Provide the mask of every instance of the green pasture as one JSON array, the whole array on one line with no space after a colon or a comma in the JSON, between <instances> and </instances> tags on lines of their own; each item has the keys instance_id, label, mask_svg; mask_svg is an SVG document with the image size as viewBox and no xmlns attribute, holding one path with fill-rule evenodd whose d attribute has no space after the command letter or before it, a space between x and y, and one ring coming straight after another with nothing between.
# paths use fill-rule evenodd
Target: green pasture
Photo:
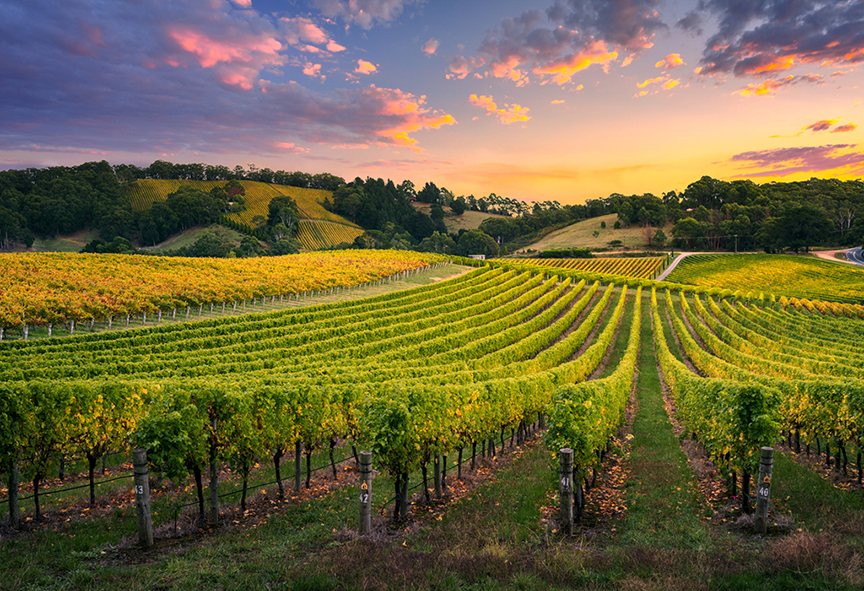
<instances>
[{"instance_id":1,"label":"green pasture","mask_svg":"<svg viewBox=\"0 0 864 591\"><path fill-rule=\"evenodd\" d=\"M864 303L864 268L804 255L752 254L700 254L686 256L665 280L670 282L751 292L791 297L859 304Z\"/></svg>"}]
</instances>

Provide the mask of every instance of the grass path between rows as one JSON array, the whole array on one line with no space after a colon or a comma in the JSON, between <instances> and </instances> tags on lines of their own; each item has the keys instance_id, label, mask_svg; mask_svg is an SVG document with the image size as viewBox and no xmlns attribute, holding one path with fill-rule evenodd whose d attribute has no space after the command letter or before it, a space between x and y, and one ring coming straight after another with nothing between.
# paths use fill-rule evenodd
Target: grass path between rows
<instances>
[{"instance_id":1,"label":"grass path between rows","mask_svg":"<svg viewBox=\"0 0 864 591\"><path fill-rule=\"evenodd\" d=\"M641 347L638 380L636 385L635 400L636 410L631 432L630 477L628 481L626 499L628 513L621 539L622 543L657 549L683 549L699 551L706 549L711 542L707 529L699 517L701 507L698 487L691 470L674 434L664 404L651 331L650 305L647 298L643 298Z\"/></svg>"}]
</instances>

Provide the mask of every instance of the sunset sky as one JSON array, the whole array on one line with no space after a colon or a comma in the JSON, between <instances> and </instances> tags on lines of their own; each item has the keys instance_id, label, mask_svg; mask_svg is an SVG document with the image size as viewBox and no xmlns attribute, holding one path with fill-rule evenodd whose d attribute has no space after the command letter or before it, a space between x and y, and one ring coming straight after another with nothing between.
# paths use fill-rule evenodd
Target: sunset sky
<instances>
[{"instance_id":1,"label":"sunset sky","mask_svg":"<svg viewBox=\"0 0 864 591\"><path fill-rule=\"evenodd\" d=\"M864 176L864 107L861 103L864 53L864 5L863 1L745 0L103 0L3 0L0 11L0 169L73 164L96 160L145 166L157 159L339 174L347 180L366 176L435 183L456 193L575 203L617 192L627 194L681 190L704 174L727 180L784 181L821 177L854 178Z\"/></svg>"}]
</instances>

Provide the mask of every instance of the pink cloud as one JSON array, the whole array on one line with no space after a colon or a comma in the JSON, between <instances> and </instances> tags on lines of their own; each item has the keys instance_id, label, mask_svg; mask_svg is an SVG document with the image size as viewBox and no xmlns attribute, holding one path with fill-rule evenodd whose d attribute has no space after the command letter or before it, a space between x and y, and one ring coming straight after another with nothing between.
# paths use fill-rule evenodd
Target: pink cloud
<instances>
[{"instance_id":1,"label":"pink cloud","mask_svg":"<svg viewBox=\"0 0 864 591\"><path fill-rule=\"evenodd\" d=\"M257 76L257 70L239 67L222 72L218 77L220 81L227 85L238 86L245 90L252 90L254 81Z\"/></svg>"},{"instance_id":2,"label":"pink cloud","mask_svg":"<svg viewBox=\"0 0 864 591\"><path fill-rule=\"evenodd\" d=\"M424 97L392 89L329 86L316 92L308 75L324 73L335 46L327 35L331 22L294 19L293 26L270 13L242 9L224 0L208 0L201 2L111 2L100 4L99 14L92 13L87 2L59 3L46 15L41 2L21 2L22 20L5 23L6 42L17 48L8 59L0 59L0 79L10 84L3 101L14 108L0 110L0 122L6 148L36 151L30 145L70 147L119 153L163 153L256 154L264 158L303 146L381 146L418 148L424 133L456 124L452 115L428 106ZM69 51L67 36L94 46L100 59L79 59ZM78 26L98 16L100 32ZM299 53L320 43L317 54ZM44 93L45 88L63 89L62 93ZM290 30L297 45L288 44ZM281 66L290 67L295 71L284 73ZM355 57L347 70L356 68Z\"/></svg>"},{"instance_id":3,"label":"pink cloud","mask_svg":"<svg viewBox=\"0 0 864 591\"><path fill-rule=\"evenodd\" d=\"M864 173L864 153L847 151L858 146L854 144L837 144L812 147L784 148L746 152L734 156L728 161L743 164L742 170L758 169L756 171L743 173L735 176L742 177L782 177L797 173L817 173L852 174L859 175Z\"/></svg>"},{"instance_id":4,"label":"pink cloud","mask_svg":"<svg viewBox=\"0 0 864 591\"><path fill-rule=\"evenodd\" d=\"M430 56L435 54L439 46L439 41L433 38L431 38L422 46L421 51L426 54Z\"/></svg>"},{"instance_id":5,"label":"pink cloud","mask_svg":"<svg viewBox=\"0 0 864 591\"><path fill-rule=\"evenodd\" d=\"M446 76L447 79L464 79L473 71L485 65L485 61L482 57L474 58L466 58L462 56L457 56L451 59Z\"/></svg>"},{"instance_id":6,"label":"pink cloud","mask_svg":"<svg viewBox=\"0 0 864 591\"><path fill-rule=\"evenodd\" d=\"M176 27L167 31L169 37L176 43L179 48L195 59L202 68L219 68L218 78L224 83L239 86L245 89L251 89L259 74L261 69L268 65L282 65L285 59L278 53L284 47L277 39L267 34L238 36L236 39L216 40L202 32L191 28ZM166 58L165 63L174 67L180 67L181 61L171 58Z\"/></svg>"},{"instance_id":7,"label":"pink cloud","mask_svg":"<svg viewBox=\"0 0 864 591\"><path fill-rule=\"evenodd\" d=\"M321 78L323 81L326 77L321 74L321 64L314 64L308 61L303 68L303 74L315 78Z\"/></svg>"},{"instance_id":8,"label":"pink cloud","mask_svg":"<svg viewBox=\"0 0 864 591\"><path fill-rule=\"evenodd\" d=\"M329 35L310 19L302 17L286 18L279 19L287 42L291 45L297 45L302 41L318 45L324 45L330 42Z\"/></svg>"},{"instance_id":9,"label":"pink cloud","mask_svg":"<svg viewBox=\"0 0 864 591\"><path fill-rule=\"evenodd\" d=\"M505 78L515 82L521 86L528 82L527 74L518 67L523 63L518 57L514 56L505 61L494 62L490 64L490 70L493 77L500 78Z\"/></svg>"},{"instance_id":10,"label":"pink cloud","mask_svg":"<svg viewBox=\"0 0 864 591\"><path fill-rule=\"evenodd\" d=\"M472 94L469 98L469 103L487 111L487 115L495 114L502 124L508 125L517 122L529 121L531 117L528 115L529 109L517 104L505 104L504 107L499 109L492 96L489 96Z\"/></svg>"},{"instance_id":11,"label":"pink cloud","mask_svg":"<svg viewBox=\"0 0 864 591\"><path fill-rule=\"evenodd\" d=\"M296 144L292 142L277 142L276 147L281 151L286 151L290 153L297 154L305 154L311 151L307 148L296 146Z\"/></svg>"},{"instance_id":12,"label":"pink cloud","mask_svg":"<svg viewBox=\"0 0 864 591\"><path fill-rule=\"evenodd\" d=\"M327 50L333 53L337 53L346 50L346 48L332 40L329 40L326 47Z\"/></svg>"},{"instance_id":13,"label":"pink cloud","mask_svg":"<svg viewBox=\"0 0 864 591\"><path fill-rule=\"evenodd\" d=\"M214 40L201 32L186 28L168 30L169 36L185 51L196 56L200 65L205 68L212 67L221 62L251 62L253 54L259 53L278 58L278 52L282 47L281 43L273 37L268 37L248 40L244 43Z\"/></svg>"}]
</instances>

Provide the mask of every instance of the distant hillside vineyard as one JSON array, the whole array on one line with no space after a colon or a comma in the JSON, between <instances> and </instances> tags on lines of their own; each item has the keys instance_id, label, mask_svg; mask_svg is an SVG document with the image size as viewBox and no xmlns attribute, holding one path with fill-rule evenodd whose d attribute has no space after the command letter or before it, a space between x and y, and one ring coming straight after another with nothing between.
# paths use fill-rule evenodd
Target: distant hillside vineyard
<instances>
[{"instance_id":1,"label":"distant hillside vineyard","mask_svg":"<svg viewBox=\"0 0 864 591\"><path fill-rule=\"evenodd\" d=\"M331 196L331 191L303 188L252 181L242 180L241 183L245 191L246 209L240 212L227 214L228 219L254 228L253 219L257 216L268 217L268 205L273 198L284 195L290 196L296 202L302 217L299 226L297 238L304 248L312 250L334 246L345 242L350 243L364 232L362 228L340 216L327 211L321 204L325 198ZM140 179L128 184L128 194L133 210L143 211L151 207L154 203L165 200L169 194L175 192L182 185L191 185L208 193L213 187L226 185L224 181L167 180L155 179Z\"/></svg>"}]
</instances>

